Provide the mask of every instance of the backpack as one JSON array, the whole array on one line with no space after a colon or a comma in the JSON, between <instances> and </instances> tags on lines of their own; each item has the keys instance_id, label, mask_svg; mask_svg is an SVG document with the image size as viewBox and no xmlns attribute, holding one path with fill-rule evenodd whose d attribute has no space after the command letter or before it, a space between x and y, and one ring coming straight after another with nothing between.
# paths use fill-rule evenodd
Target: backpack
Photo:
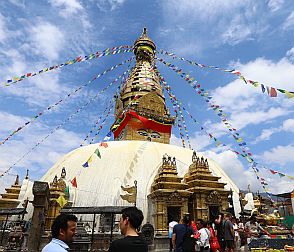
<instances>
[{"instance_id":1,"label":"backpack","mask_svg":"<svg viewBox=\"0 0 294 252\"><path fill-rule=\"evenodd\" d=\"M186 231L184 235L183 240L182 246L183 252L194 252L195 248L196 239L192 236L190 236L194 234L193 233L191 229L188 229L186 226Z\"/></svg>"}]
</instances>

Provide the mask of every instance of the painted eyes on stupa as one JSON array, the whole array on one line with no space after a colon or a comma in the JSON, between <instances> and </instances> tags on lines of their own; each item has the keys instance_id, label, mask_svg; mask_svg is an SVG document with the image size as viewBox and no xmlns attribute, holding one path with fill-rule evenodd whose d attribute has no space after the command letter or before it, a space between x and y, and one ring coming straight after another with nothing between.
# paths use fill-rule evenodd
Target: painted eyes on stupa
<instances>
[{"instance_id":1,"label":"painted eyes on stupa","mask_svg":"<svg viewBox=\"0 0 294 252\"><path fill-rule=\"evenodd\" d=\"M158 138L157 139L161 137L161 135L157 132L152 132L150 133L143 129L141 129L137 131L139 135L146 137L154 138Z\"/></svg>"}]
</instances>

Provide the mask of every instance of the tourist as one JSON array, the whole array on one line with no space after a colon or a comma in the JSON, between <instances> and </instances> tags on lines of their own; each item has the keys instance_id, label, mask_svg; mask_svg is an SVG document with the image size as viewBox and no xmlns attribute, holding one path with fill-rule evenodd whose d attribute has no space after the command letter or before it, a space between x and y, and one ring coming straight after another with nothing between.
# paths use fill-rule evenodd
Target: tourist
<instances>
[{"instance_id":1,"label":"tourist","mask_svg":"<svg viewBox=\"0 0 294 252\"><path fill-rule=\"evenodd\" d=\"M170 242L170 246L169 251L171 252L173 249L172 239L173 231L174 226L178 224L178 222L174 220L172 220L169 224L169 234L168 232Z\"/></svg>"},{"instance_id":2,"label":"tourist","mask_svg":"<svg viewBox=\"0 0 294 252\"><path fill-rule=\"evenodd\" d=\"M69 248L68 244L72 243L74 237L76 233L77 220L78 220L76 216L74 215L66 214L62 214L58 216L57 216L54 221L51 227L51 231L52 239L50 243L45 246L42 250L42 252L67 252Z\"/></svg>"},{"instance_id":3,"label":"tourist","mask_svg":"<svg viewBox=\"0 0 294 252\"><path fill-rule=\"evenodd\" d=\"M247 241L248 245L250 243L252 239L257 239L259 236L261 232L263 232L267 234L267 235L271 235L264 229L263 229L257 221L256 218L256 216L252 215L249 220L245 225L245 234L246 232L248 239L247 237Z\"/></svg>"},{"instance_id":4,"label":"tourist","mask_svg":"<svg viewBox=\"0 0 294 252\"><path fill-rule=\"evenodd\" d=\"M240 248L240 243L241 243L240 241L239 226L237 222L237 218L235 216L234 218L233 216L232 221L234 232L234 247L237 252Z\"/></svg>"},{"instance_id":5,"label":"tourist","mask_svg":"<svg viewBox=\"0 0 294 252\"><path fill-rule=\"evenodd\" d=\"M173 247L175 250L175 252L183 252L183 246L184 238L190 235L194 240L193 236L194 232L190 225L190 220L188 216L184 216L180 221L180 223L174 226L173 230L173 234L172 239ZM195 250L191 251L193 252Z\"/></svg>"},{"instance_id":6,"label":"tourist","mask_svg":"<svg viewBox=\"0 0 294 252\"><path fill-rule=\"evenodd\" d=\"M227 213L225 217L224 224L224 234L226 247L226 251L229 252L233 252L234 248L234 240L235 236L233 224L231 221L232 219L232 214L228 213Z\"/></svg>"},{"instance_id":7,"label":"tourist","mask_svg":"<svg viewBox=\"0 0 294 252\"><path fill-rule=\"evenodd\" d=\"M197 222L197 225L198 231L200 235L197 241L197 245L198 244L200 248L200 252L209 252L210 250L210 232L207 228L207 222L206 222L201 219L200 218Z\"/></svg>"},{"instance_id":8,"label":"tourist","mask_svg":"<svg viewBox=\"0 0 294 252\"><path fill-rule=\"evenodd\" d=\"M224 252L226 247L224 235L224 222L223 217L224 219L224 214L220 213L215 219L215 224L216 234L220 247L220 252Z\"/></svg>"},{"instance_id":9,"label":"tourist","mask_svg":"<svg viewBox=\"0 0 294 252\"><path fill-rule=\"evenodd\" d=\"M216 236L215 233L213 226L213 224L210 220L207 224L207 229L209 230L210 234L210 241L209 239L210 245L210 251L212 252L216 252L220 250L220 246Z\"/></svg>"},{"instance_id":10,"label":"tourist","mask_svg":"<svg viewBox=\"0 0 294 252\"><path fill-rule=\"evenodd\" d=\"M121 239L116 240L111 243L109 250L109 252L148 252L148 246L146 242L143 238L138 235L138 229L142 223L143 219L144 219L142 211L135 207L129 207L122 210L122 215L120 221L120 228L121 232L125 237Z\"/></svg>"}]
</instances>

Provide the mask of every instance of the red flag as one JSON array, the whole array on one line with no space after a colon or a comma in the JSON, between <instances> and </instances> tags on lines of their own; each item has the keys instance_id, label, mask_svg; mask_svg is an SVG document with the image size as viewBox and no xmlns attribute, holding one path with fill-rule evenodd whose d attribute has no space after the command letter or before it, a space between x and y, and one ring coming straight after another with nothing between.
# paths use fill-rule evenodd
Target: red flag
<instances>
[{"instance_id":1,"label":"red flag","mask_svg":"<svg viewBox=\"0 0 294 252\"><path fill-rule=\"evenodd\" d=\"M270 97L277 97L277 93L275 89L276 88L271 87L270 92Z\"/></svg>"},{"instance_id":2,"label":"red flag","mask_svg":"<svg viewBox=\"0 0 294 252\"><path fill-rule=\"evenodd\" d=\"M108 144L104 142L102 142L101 141L100 146L102 146L106 148L108 147Z\"/></svg>"},{"instance_id":3,"label":"red flag","mask_svg":"<svg viewBox=\"0 0 294 252\"><path fill-rule=\"evenodd\" d=\"M272 174L276 174L278 172L270 169L270 171Z\"/></svg>"},{"instance_id":4,"label":"red flag","mask_svg":"<svg viewBox=\"0 0 294 252\"><path fill-rule=\"evenodd\" d=\"M76 177L74 177L74 178L71 182L72 186L76 188L77 188L77 184Z\"/></svg>"}]
</instances>

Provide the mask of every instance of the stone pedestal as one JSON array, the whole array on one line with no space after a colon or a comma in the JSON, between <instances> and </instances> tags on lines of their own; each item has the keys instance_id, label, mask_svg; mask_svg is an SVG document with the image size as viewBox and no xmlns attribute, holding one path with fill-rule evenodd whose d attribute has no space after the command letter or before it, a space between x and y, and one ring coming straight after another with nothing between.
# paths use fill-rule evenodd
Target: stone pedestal
<instances>
[{"instance_id":1,"label":"stone pedestal","mask_svg":"<svg viewBox=\"0 0 294 252\"><path fill-rule=\"evenodd\" d=\"M42 235L44 231L45 217L46 212L48 208L49 198L49 186L47 182L45 182L35 181L33 187L33 192L34 198L33 202L34 210L32 220L32 225L30 231L28 243L28 250L32 252L37 252L39 251L39 247Z\"/></svg>"}]
</instances>

